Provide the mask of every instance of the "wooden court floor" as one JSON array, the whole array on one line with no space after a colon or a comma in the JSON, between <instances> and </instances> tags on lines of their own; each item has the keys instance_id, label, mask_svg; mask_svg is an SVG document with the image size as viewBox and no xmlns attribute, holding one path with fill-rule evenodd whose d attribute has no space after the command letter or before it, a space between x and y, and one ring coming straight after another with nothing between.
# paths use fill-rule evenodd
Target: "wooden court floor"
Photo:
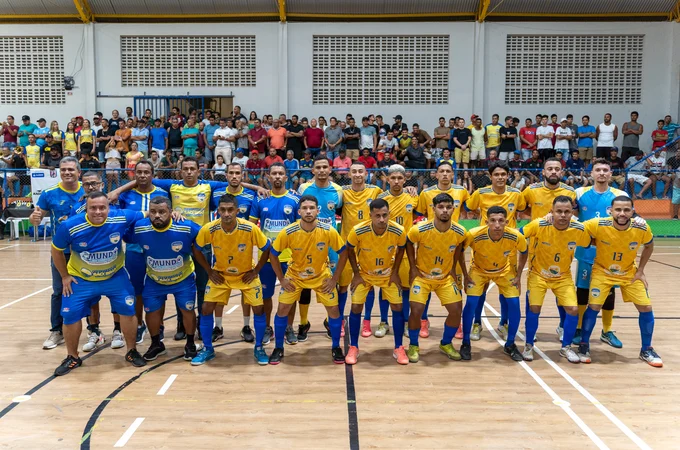
<instances>
[{"instance_id":1,"label":"wooden court floor","mask_svg":"<svg viewBox=\"0 0 680 450\"><path fill-rule=\"evenodd\" d=\"M497 325L497 290L491 289L482 340L474 344L472 362L450 362L436 348L443 329L444 311L435 301L431 307L431 338L421 340L421 362L399 367L391 356L392 337L360 339L361 356L356 366L333 365L330 359L330 343L322 333L323 308L315 303L311 309L312 333L308 342L286 347L284 363L278 366L256 366L251 347L237 336L243 322L240 308L225 308L225 337L216 349L218 357L203 367L192 367L181 359L183 343L173 342L175 318L168 320L167 354L139 370L123 362L124 349L112 351L108 345L86 357L82 367L62 378L51 377L54 369L65 356L65 347L42 351L41 344L48 334L50 285L49 243L24 240L0 243L0 361L0 449L101 449L120 447L136 449L243 448L333 449L338 448L611 448L680 448L680 313L677 301L680 288L680 240L659 240L646 272L656 316L654 346L665 362L664 369L654 369L638 359L640 341L635 308L622 302L618 293L614 327L625 346L618 351L594 339L592 346L593 364L573 366L560 357L555 331L557 320L553 297L546 300L540 324L536 359L530 363L514 363L502 353L500 342L487 330ZM112 323L107 300L102 301L102 329L110 339ZM143 354L150 342L148 336L140 349ZM378 323L376 304L373 325ZM599 336L600 323L592 336Z\"/></svg>"}]
</instances>

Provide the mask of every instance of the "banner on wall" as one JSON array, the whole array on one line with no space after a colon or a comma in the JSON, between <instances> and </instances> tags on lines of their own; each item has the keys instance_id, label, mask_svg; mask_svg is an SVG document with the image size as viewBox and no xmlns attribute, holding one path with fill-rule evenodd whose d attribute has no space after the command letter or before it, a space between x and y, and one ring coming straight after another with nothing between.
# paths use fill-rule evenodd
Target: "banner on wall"
<instances>
[{"instance_id":1,"label":"banner on wall","mask_svg":"<svg viewBox=\"0 0 680 450\"><path fill-rule=\"evenodd\" d=\"M33 204L37 205L39 197L44 190L56 185L60 180L59 169L31 169L30 172L31 183L32 199Z\"/></svg>"}]
</instances>

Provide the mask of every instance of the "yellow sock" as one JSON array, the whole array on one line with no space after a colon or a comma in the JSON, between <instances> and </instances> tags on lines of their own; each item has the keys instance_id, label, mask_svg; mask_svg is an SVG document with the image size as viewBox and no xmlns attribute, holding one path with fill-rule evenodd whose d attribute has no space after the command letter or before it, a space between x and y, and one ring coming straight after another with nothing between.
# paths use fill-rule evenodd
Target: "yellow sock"
<instances>
[{"instance_id":1,"label":"yellow sock","mask_svg":"<svg viewBox=\"0 0 680 450\"><path fill-rule=\"evenodd\" d=\"M308 313L310 305L308 304L299 304L300 322L301 325L306 325L308 322Z\"/></svg>"},{"instance_id":2,"label":"yellow sock","mask_svg":"<svg viewBox=\"0 0 680 450\"><path fill-rule=\"evenodd\" d=\"M582 321L584 313L587 308L587 305L578 305L578 321L577 328L580 329L581 329L582 325Z\"/></svg>"},{"instance_id":3,"label":"yellow sock","mask_svg":"<svg viewBox=\"0 0 680 450\"><path fill-rule=\"evenodd\" d=\"M613 320L614 310L604 310L603 308L602 313L602 318L603 332L606 333L610 331L612 326Z\"/></svg>"}]
</instances>

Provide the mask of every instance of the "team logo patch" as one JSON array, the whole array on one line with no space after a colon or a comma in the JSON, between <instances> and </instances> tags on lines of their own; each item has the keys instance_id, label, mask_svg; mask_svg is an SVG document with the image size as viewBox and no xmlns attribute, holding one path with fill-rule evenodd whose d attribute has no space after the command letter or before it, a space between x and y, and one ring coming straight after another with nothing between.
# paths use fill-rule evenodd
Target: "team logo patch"
<instances>
[{"instance_id":1,"label":"team logo patch","mask_svg":"<svg viewBox=\"0 0 680 450\"><path fill-rule=\"evenodd\" d=\"M408 213L411 213L413 210L413 205L411 204L407 204L405 208Z\"/></svg>"},{"instance_id":2,"label":"team logo patch","mask_svg":"<svg viewBox=\"0 0 680 450\"><path fill-rule=\"evenodd\" d=\"M329 201L327 204L327 209L330 211L334 211L336 208L336 203L332 201Z\"/></svg>"},{"instance_id":3,"label":"team logo patch","mask_svg":"<svg viewBox=\"0 0 680 450\"><path fill-rule=\"evenodd\" d=\"M294 211L293 210L292 206L289 205L285 205L283 208L284 215L285 214L290 214ZM268 210L265 207L264 211Z\"/></svg>"},{"instance_id":4,"label":"team logo patch","mask_svg":"<svg viewBox=\"0 0 680 450\"><path fill-rule=\"evenodd\" d=\"M82 273L87 276L92 276L92 272L88 269L84 267L81 269L81 273Z\"/></svg>"},{"instance_id":5,"label":"team logo patch","mask_svg":"<svg viewBox=\"0 0 680 450\"><path fill-rule=\"evenodd\" d=\"M145 250L149 250L149 246L147 245L143 245L143 247Z\"/></svg>"},{"instance_id":6,"label":"team logo patch","mask_svg":"<svg viewBox=\"0 0 680 450\"><path fill-rule=\"evenodd\" d=\"M555 276L559 275L561 271L559 266L553 265L548 268L550 274L554 276Z\"/></svg>"},{"instance_id":7,"label":"team logo patch","mask_svg":"<svg viewBox=\"0 0 680 450\"><path fill-rule=\"evenodd\" d=\"M66 313L70 312L70 308L66 307L65 306L62 310L62 312Z\"/></svg>"},{"instance_id":8,"label":"team logo patch","mask_svg":"<svg viewBox=\"0 0 680 450\"><path fill-rule=\"evenodd\" d=\"M227 272L233 274L238 274L239 271L238 268L233 267L229 267L228 269L227 267Z\"/></svg>"},{"instance_id":9,"label":"team logo patch","mask_svg":"<svg viewBox=\"0 0 680 450\"><path fill-rule=\"evenodd\" d=\"M612 265L609 267L609 271L610 273L615 275L624 274L620 265Z\"/></svg>"},{"instance_id":10,"label":"team logo patch","mask_svg":"<svg viewBox=\"0 0 680 450\"><path fill-rule=\"evenodd\" d=\"M120 233L111 233L113 234L109 235L109 239L112 244L116 244L120 242Z\"/></svg>"},{"instance_id":11,"label":"team logo patch","mask_svg":"<svg viewBox=\"0 0 680 450\"><path fill-rule=\"evenodd\" d=\"M450 247L449 245L449 252L451 253L455 252L455 251L456 246L455 245L451 245Z\"/></svg>"},{"instance_id":12,"label":"team logo patch","mask_svg":"<svg viewBox=\"0 0 680 450\"><path fill-rule=\"evenodd\" d=\"M513 203L509 203L508 206L508 211L510 211L510 212L514 210L515 206L515 204Z\"/></svg>"},{"instance_id":13,"label":"team logo patch","mask_svg":"<svg viewBox=\"0 0 680 450\"><path fill-rule=\"evenodd\" d=\"M206 198L206 194L204 193L198 193L197 196L197 200L200 202L204 202Z\"/></svg>"},{"instance_id":14,"label":"team logo patch","mask_svg":"<svg viewBox=\"0 0 680 450\"><path fill-rule=\"evenodd\" d=\"M318 242L316 245L316 246L319 251L323 251L325 248L325 242Z\"/></svg>"},{"instance_id":15,"label":"team logo patch","mask_svg":"<svg viewBox=\"0 0 680 450\"><path fill-rule=\"evenodd\" d=\"M372 199L370 198L366 200L367 205L371 206L370 205L372 201Z\"/></svg>"},{"instance_id":16,"label":"team logo patch","mask_svg":"<svg viewBox=\"0 0 680 450\"><path fill-rule=\"evenodd\" d=\"M611 215L611 206L608 206L606 209L606 215L609 215L607 216Z\"/></svg>"},{"instance_id":17,"label":"team logo patch","mask_svg":"<svg viewBox=\"0 0 680 450\"><path fill-rule=\"evenodd\" d=\"M238 251L240 252L244 252L246 248L246 244L238 244Z\"/></svg>"},{"instance_id":18,"label":"team logo patch","mask_svg":"<svg viewBox=\"0 0 680 450\"><path fill-rule=\"evenodd\" d=\"M576 242L572 241L570 242L568 242L568 248L571 252L572 251L576 248Z\"/></svg>"},{"instance_id":19,"label":"team logo patch","mask_svg":"<svg viewBox=\"0 0 680 450\"><path fill-rule=\"evenodd\" d=\"M79 246L83 248L87 247L87 242L81 242L80 241Z\"/></svg>"},{"instance_id":20,"label":"team logo patch","mask_svg":"<svg viewBox=\"0 0 680 450\"><path fill-rule=\"evenodd\" d=\"M205 294L208 294L210 292L211 288L208 284L205 289Z\"/></svg>"},{"instance_id":21,"label":"team logo patch","mask_svg":"<svg viewBox=\"0 0 680 450\"><path fill-rule=\"evenodd\" d=\"M264 207L263 210L263 212L267 212L269 209L268 207ZM284 208L284 213L285 211L285 206Z\"/></svg>"},{"instance_id":22,"label":"team logo patch","mask_svg":"<svg viewBox=\"0 0 680 450\"><path fill-rule=\"evenodd\" d=\"M177 252L181 251L183 247L183 243L180 241L176 241L171 244L171 247L173 251Z\"/></svg>"},{"instance_id":23,"label":"team logo patch","mask_svg":"<svg viewBox=\"0 0 680 450\"><path fill-rule=\"evenodd\" d=\"M460 201L458 200L454 200L454 209L459 207L460 205Z\"/></svg>"},{"instance_id":24,"label":"team logo patch","mask_svg":"<svg viewBox=\"0 0 680 450\"><path fill-rule=\"evenodd\" d=\"M587 206L579 206L583 211L587 211Z\"/></svg>"},{"instance_id":25,"label":"team logo patch","mask_svg":"<svg viewBox=\"0 0 680 450\"><path fill-rule=\"evenodd\" d=\"M440 276L442 274L442 270L438 268L437 268L430 270L430 274L434 276Z\"/></svg>"},{"instance_id":26,"label":"team logo patch","mask_svg":"<svg viewBox=\"0 0 680 450\"><path fill-rule=\"evenodd\" d=\"M194 308L194 302L190 301L189 301L185 303L185 306L187 310L193 310Z\"/></svg>"},{"instance_id":27,"label":"team logo patch","mask_svg":"<svg viewBox=\"0 0 680 450\"><path fill-rule=\"evenodd\" d=\"M125 300L126 305L130 306L134 305L134 302L135 300L133 296L127 296L126 295Z\"/></svg>"},{"instance_id":28,"label":"team logo patch","mask_svg":"<svg viewBox=\"0 0 680 450\"><path fill-rule=\"evenodd\" d=\"M629 249L632 250L636 250L639 244L637 243L639 242L630 242L629 245Z\"/></svg>"},{"instance_id":29,"label":"team logo patch","mask_svg":"<svg viewBox=\"0 0 680 450\"><path fill-rule=\"evenodd\" d=\"M412 290L414 294L418 294L420 292L421 288L420 286L416 285L414 285L412 289Z\"/></svg>"},{"instance_id":30,"label":"team logo patch","mask_svg":"<svg viewBox=\"0 0 680 450\"><path fill-rule=\"evenodd\" d=\"M591 296L594 298L598 298L600 295L600 290L596 288L592 288L594 289L591 289Z\"/></svg>"}]
</instances>

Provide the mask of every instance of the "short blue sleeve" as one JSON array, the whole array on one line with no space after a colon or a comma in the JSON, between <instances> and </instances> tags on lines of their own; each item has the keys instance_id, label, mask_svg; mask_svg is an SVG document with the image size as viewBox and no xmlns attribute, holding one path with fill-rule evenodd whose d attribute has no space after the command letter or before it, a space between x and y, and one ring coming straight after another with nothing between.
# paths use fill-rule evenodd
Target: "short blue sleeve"
<instances>
[{"instance_id":1,"label":"short blue sleeve","mask_svg":"<svg viewBox=\"0 0 680 450\"><path fill-rule=\"evenodd\" d=\"M57 230L53 238L52 245L56 248L60 250L64 250L69 248L71 241L71 237L70 233L69 228L62 225Z\"/></svg>"},{"instance_id":2,"label":"short blue sleeve","mask_svg":"<svg viewBox=\"0 0 680 450\"><path fill-rule=\"evenodd\" d=\"M176 180L158 179L154 178L152 181L152 184L167 191L169 193L172 186L174 185L183 184L183 180Z\"/></svg>"},{"instance_id":3,"label":"short blue sleeve","mask_svg":"<svg viewBox=\"0 0 680 450\"><path fill-rule=\"evenodd\" d=\"M48 192L43 192L40 196L38 200L37 206L43 210L48 211L51 209L50 205L51 195L49 194L53 191L46 191Z\"/></svg>"}]
</instances>

